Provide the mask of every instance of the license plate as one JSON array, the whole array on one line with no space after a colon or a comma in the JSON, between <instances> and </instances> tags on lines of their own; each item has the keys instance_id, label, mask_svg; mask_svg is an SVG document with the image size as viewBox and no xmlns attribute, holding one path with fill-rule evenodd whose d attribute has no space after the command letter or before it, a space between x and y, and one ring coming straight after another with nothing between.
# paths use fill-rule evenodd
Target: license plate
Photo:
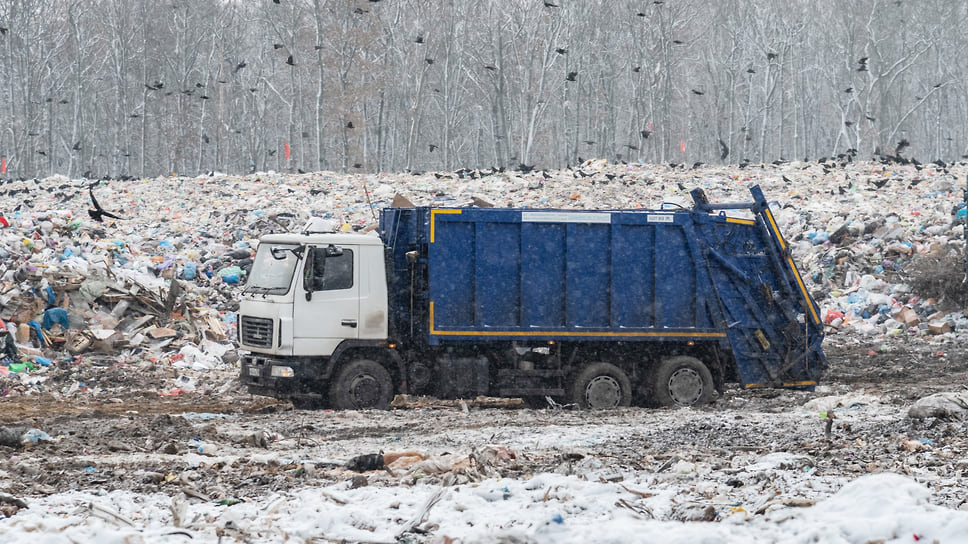
<instances>
[{"instance_id":1,"label":"license plate","mask_svg":"<svg viewBox=\"0 0 968 544\"><path fill-rule=\"evenodd\" d=\"M254 377L259 377L261 376L261 372L259 368L255 367L250 367L248 370L249 376Z\"/></svg>"}]
</instances>

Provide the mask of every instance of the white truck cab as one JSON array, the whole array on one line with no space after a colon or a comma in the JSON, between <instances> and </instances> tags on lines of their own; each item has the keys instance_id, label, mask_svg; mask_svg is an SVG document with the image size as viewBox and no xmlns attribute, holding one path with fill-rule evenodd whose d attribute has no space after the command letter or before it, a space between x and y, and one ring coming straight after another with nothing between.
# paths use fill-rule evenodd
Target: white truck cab
<instances>
[{"instance_id":1,"label":"white truck cab","mask_svg":"<svg viewBox=\"0 0 968 544\"><path fill-rule=\"evenodd\" d=\"M278 387L278 381L292 378L297 374L329 372L323 362L343 346L386 342L388 333L387 286L384 262L384 246L379 237L361 234L328 233L324 234L287 234L267 235L261 239L247 283L241 295L239 314L239 339L241 348L250 353L242 357L249 377L264 380L267 387ZM318 392L309 392L311 397L319 397Z\"/></svg>"}]
</instances>

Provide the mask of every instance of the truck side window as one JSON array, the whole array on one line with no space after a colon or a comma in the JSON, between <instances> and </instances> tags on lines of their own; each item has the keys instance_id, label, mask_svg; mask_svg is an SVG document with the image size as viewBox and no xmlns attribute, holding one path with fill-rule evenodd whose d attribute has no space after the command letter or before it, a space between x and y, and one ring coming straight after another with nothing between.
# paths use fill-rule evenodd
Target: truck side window
<instances>
[{"instance_id":1,"label":"truck side window","mask_svg":"<svg viewBox=\"0 0 968 544\"><path fill-rule=\"evenodd\" d=\"M340 256L330 256L325 259L325 265L322 276L315 276L313 283L314 291L319 291L349 289L353 286L353 251L345 248ZM314 267L318 271L320 267Z\"/></svg>"}]
</instances>

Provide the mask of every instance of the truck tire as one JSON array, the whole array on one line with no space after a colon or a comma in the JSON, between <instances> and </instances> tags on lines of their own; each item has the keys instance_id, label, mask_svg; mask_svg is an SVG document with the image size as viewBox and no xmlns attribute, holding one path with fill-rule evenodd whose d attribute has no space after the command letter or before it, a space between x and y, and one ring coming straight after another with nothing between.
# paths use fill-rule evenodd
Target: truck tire
<instances>
[{"instance_id":1,"label":"truck tire","mask_svg":"<svg viewBox=\"0 0 968 544\"><path fill-rule=\"evenodd\" d=\"M656 403L662 406L691 406L705 404L713 401L715 391L712 375L708 368L699 360L693 357L685 356L676 356L662 361L654 371L653 389Z\"/></svg>"},{"instance_id":2,"label":"truck tire","mask_svg":"<svg viewBox=\"0 0 968 544\"><path fill-rule=\"evenodd\" d=\"M384 410L388 408L393 396L393 386L390 374L383 366L373 360L365 359L357 359L351 361L342 367L330 387L330 401L335 409L357 410L362 409L375 409Z\"/></svg>"},{"instance_id":3,"label":"truck tire","mask_svg":"<svg viewBox=\"0 0 968 544\"><path fill-rule=\"evenodd\" d=\"M585 409L604 409L620 407L626 407L631 405L631 383L627 375L618 367L609 363L597 362L590 364L579 373L572 384L572 402Z\"/></svg>"}]
</instances>

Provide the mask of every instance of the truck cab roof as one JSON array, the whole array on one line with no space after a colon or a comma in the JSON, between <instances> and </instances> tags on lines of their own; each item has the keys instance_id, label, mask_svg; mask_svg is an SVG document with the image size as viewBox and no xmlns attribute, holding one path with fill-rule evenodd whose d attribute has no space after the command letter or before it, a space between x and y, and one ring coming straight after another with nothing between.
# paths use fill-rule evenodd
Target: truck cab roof
<instances>
[{"instance_id":1,"label":"truck cab roof","mask_svg":"<svg viewBox=\"0 0 968 544\"><path fill-rule=\"evenodd\" d=\"M351 233L314 233L310 234L290 233L283 234L269 234L264 236L260 239L260 243L293 244L308 244L321 245L325 244L346 245L382 245L382 241L378 236L365 234Z\"/></svg>"}]
</instances>

